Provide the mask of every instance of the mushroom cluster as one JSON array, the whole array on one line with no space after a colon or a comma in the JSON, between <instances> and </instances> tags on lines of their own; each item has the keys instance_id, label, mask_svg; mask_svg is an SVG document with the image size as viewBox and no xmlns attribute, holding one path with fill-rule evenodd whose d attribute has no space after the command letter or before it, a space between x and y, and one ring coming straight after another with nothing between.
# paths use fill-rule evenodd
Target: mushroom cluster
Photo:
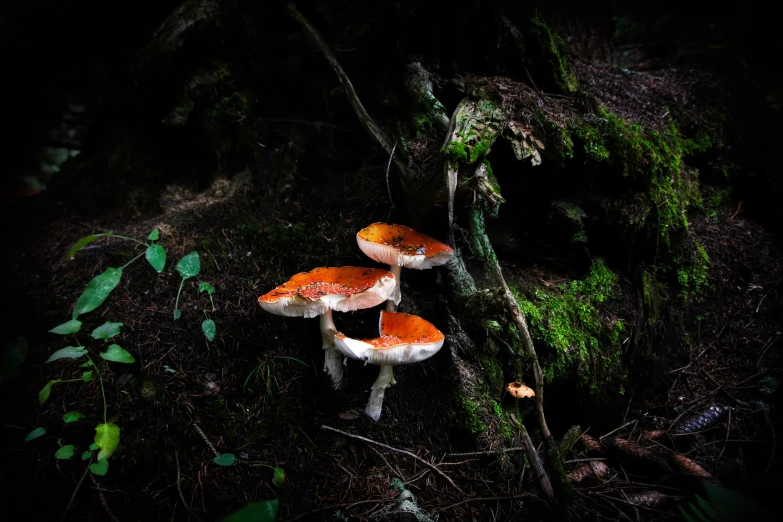
<instances>
[{"instance_id":1,"label":"mushroom cluster","mask_svg":"<svg viewBox=\"0 0 783 522\"><path fill-rule=\"evenodd\" d=\"M375 223L357 232L357 242L361 250L373 260L390 265L390 270L355 267L339 267L317 268L309 272L300 273L258 299L260 306L269 313L291 317L319 317L325 358L324 367L336 389L342 384L343 370L341 355L380 366L380 374L372 387L365 413L376 422L380 417L386 388L394 384L393 366L418 362L433 356L443 345L444 335L432 324L418 316L395 312L401 299L400 282L401 268L427 269L444 264L453 257L453 250L446 245L407 226ZM332 317L332 310L344 312L370 308L380 304L386 301L386 311L381 312L378 338L357 340L338 332Z\"/></svg>"}]
</instances>

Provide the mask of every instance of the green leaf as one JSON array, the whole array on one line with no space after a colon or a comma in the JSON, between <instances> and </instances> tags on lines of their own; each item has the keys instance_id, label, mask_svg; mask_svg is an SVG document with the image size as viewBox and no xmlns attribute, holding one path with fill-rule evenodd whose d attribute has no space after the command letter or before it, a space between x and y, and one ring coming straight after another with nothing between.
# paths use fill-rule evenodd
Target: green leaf
<instances>
[{"instance_id":1,"label":"green leaf","mask_svg":"<svg viewBox=\"0 0 783 522\"><path fill-rule=\"evenodd\" d=\"M89 450L82 453L82 460L89 460L92 456L92 451L89 451Z\"/></svg>"},{"instance_id":2,"label":"green leaf","mask_svg":"<svg viewBox=\"0 0 783 522\"><path fill-rule=\"evenodd\" d=\"M89 447L88 449L92 451L94 451L100 449L100 448L96 443L92 443Z\"/></svg>"},{"instance_id":3,"label":"green leaf","mask_svg":"<svg viewBox=\"0 0 783 522\"><path fill-rule=\"evenodd\" d=\"M78 366L81 368L87 368L94 367L94 364L91 359L90 361L89 358L86 362Z\"/></svg>"},{"instance_id":4,"label":"green leaf","mask_svg":"<svg viewBox=\"0 0 783 522\"><path fill-rule=\"evenodd\" d=\"M51 392L52 385L62 382L59 378L55 380L50 380L41 390L38 395L39 399L39 405L43 405L49 397Z\"/></svg>"},{"instance_id":5,"label":"green leaf","mask_svg":"<svg viewBox=\"0 0 783 522\"><path fill-rule=\"evenodd\" d=\"M63 415L63 419L66 424L68 423L72 423L77 421L80 419L85 418L85 415L77 411L73 411L75 412L68 412Z\"/></svg>"},{"instance_id":6,"label":"green leaf","mask_svg":"<svg viewBox=\"0 0 783 522\"><path fill-rule=\"evenodd\" d=\"M202 322L202 330L204 334L208 341L213 342L216 332L216 326L214 321L210 319L207 319Z\"/></svg>"},{"instance_id":7,"label":"green leaf","mask_svg":"<svg viewBox=\"0 0 783 522\"><path fill-rule=\"evenodd\" d=\"M91 335L94 339L98 339L107 340L118 335L119 335L121 326L123 326L123 323L115 322L107 322L102 325L96 328L92 331Z\"/></svg>"},{"instance_id":8,"label":"green leaf","mask_svg":"<svg viewBox=\"0 0 783 522\"><path fill-rule=\"evenodd\" d=\"M92 380L93 376L93 371L84 371L82 375L82 379L84 382L88 382Z\"/></svg>"},{"instance_id":9,"label":"green leaf","mask_svg":"<svg viewBox=\"0 0 783 522\"><path fill-rule=\"evenodd\" d=\"M56 351L48 358L46 362L52 362L61 359L67 358L71 359L75 359L79 358L83 356L87 353L86 349L82 346L75 347L69 346L70 347L63 348Z\"/></svg>"},{"instance_id":10,"label":"green leaf","mask_svg":"<svg viewBox=\"0 0 783 522\"><path fill-rule=\"evenodd\" d=\"M0 360L0 378L10 378L18 375L19 368L25 361L28 351L26 340L22 337L16 337L8 346Z\"/></svg>"},{"instance_id":11,"label":"green leaf","mask_svg":"<svg viewBox=\"0 0 783 522\"><path fill-rule=\"evenodd\" d=\"M236 459L235 455L231 453L227 453L225 454L221 454L213 459L213 462L221 466L229 466L233 465Z\"/></svg>"},{"instance_id":12,"label":"green leaf","mask_svg":"<svg viewBox=\"0 0 783 522\"><path fill-rule=\"evenodd\" d=\"M95 463L91 464L89 470L95 475L101 476L105 476L108 470L108 460L104 458L105 459L100 459Z\"/></svg>"},{"instance_id":13,"label":"green leaf","mask_svg":"<svg viewBox=\"0 0 783 522\"><path fill-rule=\"evenodd\" d=\"M194 277L200 272L200 263L198 251L194 251L180 259L175 268L180 274L183 279Z\"/></svg>"},{"instance_id":14,"label":"green leaf","mask_svg":"<svg viewBox=\"0 0 783 522\"><path fill-rule=\"evenodd\" d=\"M46 433L46 429L41 427L37 427L26 436L24 442L28 442L37 438L40 437Z\"/></svg>"},{"instance_id":15,"label":"green leaf","mask_svg":"<svg viewBox=\"0 0 783 522\"><path fill-rule=\"evenodd\" d=\"M277 499L271 500L251 503L238 511L222 519L222 522L275 522L279 504Z\"/></svg>"},{"instance_id":16,"label":"green leaf","mask_svg":"<svg viewBox=\"0 0 783 522\"><path fill-rule=\"evenodd\" d=\"M199 283L199 293L202 293L206 291L209 295L213 295L215 291L215 287L210 284L203 281Z\"/></svg>"},{"instance_id":17,"label":"green leaf","mask_svg":"<svg viewBox=\"0 0 783 522\"><path fill-rule=\"evenodd\" d=\"M80 330L82 323L79 321L74 319L62 324L57 326L48 332L61 335L66 335L74 333Z\"/></svg>"},{"instance_id":18,"label":"green leaf","mask_svg":"<svg viewBox=\"0 0 783 522\"><path fill-rule=\"evenodd\" d=\"M67 459L71 458L74 454L74 445L66 445L58 449L55 454L55 458L60 459Z\"/></svg>"},{"instance_id":19,"label":"green leaf","mask_svg":"<svg viewBox=\"0 0 783 522\"><path fill-rule=\"evenodd\" d=\"M151 241L155 241L159 239L160 235L160 231L156 228L148 235L147 240Z\"/></svg>"},{"instance_id":20,"label":"green leaf","mask_svg":"<svg viewBox=\"0 0 783 522\"><path fill-rule=\"evenodd\" d=\"M279 467L275 467L274 469L272 483L277 487L281 487L285 479L285 473L283 469Z\"/></svg>"},{"instance_id":21,"label":"green leaf","mask_svg":"<svg viewBox=\"0 0 783 522\"><path fill-rule=\"evenodd\" d=\"M100 451L97 457L98 460L106 459L112 455L118 446L120 437L120 428L116 424L110 423L101 424L96 427L96 434L94 439L95 443L100 449Z\"/></svg>"},{"instance_id":22,"label":"green leaf","mask_svg":"<svg viewBox=\"0 0 783 522\"><path fill-rule=\"evenodd\" d=\"M148 247L145 254L147 260L152 267L160 274L164 268L166 260L166 252L164 248L158 244L153 244Z\"/></svg>"},{"instance_id":23,"label":"green leaf","mask_svg":"<svg viewBox=\"0 0 783 522\"><path fill-rule=\"evenodd\" d=\"M87 313L95 309L101 305L118 284L122 276L122 267L118 268L108 268L102 273L92 279L87 285L84 291L78 299L71 318L75 319L80 315Z\"/></svg>"},{"instance_id":24,"label":"green leaf","mask_svg":"<svg viewBox=\"0 0 783 522\"><path fill-rule=\"evenodd\" d=\"M174 312L173 317L174 315L174 320L178 320L181 316L181 312L179 309L175 309Z\"/></svg>"},{"instance_id":25,"label":"green leaf","mask_svg":"<svg viewBox=\"0 0 783 522\"><path fill-rule=\"evenodd\" d=\"M135 362L135 358L128 352L116 344L113 344L108 347L107 351L99 354L104 360L122 363L130 364Z\"/></svg>"},{"instance_id":26,"label":"green leaf","mask_svg":"<svg viewBox=\"0 0 783 522\"><path fill-rule=\"evenodd\" d=\"M113 235L109 231L108 233L104 233L92 235L87 236L80 239L71 247L65 256L66 261L67 260L74 256L77 252L86 246L98 239L102 237L107 237Z\"/></svg>"}]
</instances>

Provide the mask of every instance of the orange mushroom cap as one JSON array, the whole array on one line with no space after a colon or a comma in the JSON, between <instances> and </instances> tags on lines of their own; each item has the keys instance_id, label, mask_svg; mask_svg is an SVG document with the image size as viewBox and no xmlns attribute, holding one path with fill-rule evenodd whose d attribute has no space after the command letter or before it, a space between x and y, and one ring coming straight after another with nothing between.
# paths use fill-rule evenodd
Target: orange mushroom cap
<instances>
[{"instance_id":1,"label":"orange mushroom cap","mask_svg":"<svg viewBox=\"0 0 783 522\"><path fill-rule=\"evenodd\" d=\"M426 269L441 265L447 262L453 257L454 251L447 245L410 227L402 225L390 225L383 223L375 223L357 232L357 242L361 250L369 257L376 261L387 264L417 269Z\"/></svg>"},{"instance_id":2,"label":"orange mushroom cap","mask_svg":"<svg viewBox=\"0 0 783 522\"><path fill-rule=\"evenodd\" d=\"M515 381L507 384L505 389L513 396L517 398L530 398L535 396L534 390L527 386L517 381Z\"/></svg>"},{"instance_id":3,"label":"orange mushroom cap","mask_svg":"<svg viewBox=\"0 0 783 522\"><path fill-rule=\"evenodd\" d=\"M442 347L445 337L434 325L422 318L411 314L382 311L379 324L380 338L358 340L349 338L340 332L335 335L335 344L338 350L346 356L365 361L372 364L383 365L395 365L415 363L428 358L435 354Z\"/></svg>"},{"instance_id":4,"label":"orange mushroom cap","mask_svg":"<svg viewBox=\"0 0 783 522\"><path fill-rule=\"evenodd\" d=\"M285 283L257 299L263 309L273 314L294 317L316 317L331 309L342 312L369 308L382 303L390 296L397 284L393 274L387 270L357 267L324 267L294 275Z\"/></svg>"}]
</instances>

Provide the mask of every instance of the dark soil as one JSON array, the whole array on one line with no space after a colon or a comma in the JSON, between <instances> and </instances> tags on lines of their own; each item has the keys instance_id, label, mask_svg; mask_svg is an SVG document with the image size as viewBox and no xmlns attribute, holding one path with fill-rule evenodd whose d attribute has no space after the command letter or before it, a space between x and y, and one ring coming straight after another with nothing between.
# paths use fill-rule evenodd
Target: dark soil
<instances>
[{"instance_id":1,"label":"dark soil","mask_svg":"<svg viewBox=\"0 0 783 522\"><path fill-rule=\"evenodd\" d=\"M30 350L19 376L0 382L0 505L31 520L218 520L252 501L280 499L279 520L411 519L390 513L404 485L424 513L440 520L546 520L552 516L531 473L519 430L504 432L466 406L461 383L482 373L480 356L450 342L430 361L395 369L396 385L387 391L380 423L371 422L362 411L378 369L349 360L343 387L335 392L324 373L318 320L275 317L260 310L255 300L295 273L321 266L377 266L356 247L355 233L372 221L405 222L404 192L385 153L363 132L324 61L274 9L257 35L238 16L223 53L247 69L229 80L260 86L255 60L234 40L284 44L291 55L263 62L270 80L249 123L213 127L207 103L193 112L199 123L173 130L157 124L178 100L184 80L163 79L169 92L158 99L154 74L136 86L133 73L112 74L117 92L102 83L107 99L93 106L102 119L84 139L86 160L67 161L42 193L5 202L2 211L7 228L2 266L6 296L4 342L23 335ZM695 494L688 473L630 465L610 450L619 436L660 457L687 456L724 485L771 507L780 484L780 389L783 255L767 194L758 188L778 186L743 170L740 154L703 155L688 159L701 170L701 205L690 208L689 225L672 249L691 249L700 241L709 257L708 285L699 292L684 292L672 280L660 285L650 303L644 302L640 275L655 266L676 273L680 251L658 257L659 248L644 244L646 255L633 258L607 216L596 211L587 247L560 240L565 231L548 212L551 201L617 189L605 166L577 157L523 170L505 145L492 149L492 165L507 201L488 228L506 278L525 288L551 289L583 277L594 258L602 257L619 278L619 293L600 307L601 321L626 324L622 355L628 374L624 386L590 393L570 374L547 383L546 413L556 440L574 424L605 444L598 456L582 443L563 448L565 471L571 473L589 461L607 463L609 471L600 481L573 481L573 519L672 519ZM600 105L647 128L662 130L666 113L674 110L685 131L712 126L726 96L718 77L684 63L645 62L629 69L572 59L582 89L575 95L539 92L507 36L469 46L455 34L469 16L449 11L430 40L424 36L370 39L366 34L395 34L384 22L392 11L414 31L428 14L407 3L399 7L307 11L323 28L371 112L396 134L407 132L409 106L402 100L402 54L425 50L437 58L427 64L444 76L435 90L451 111L467 90L477 87L497 96L521 120L534 123L534 108L557 126ZM105 231L142 240L156 227L167 252L166 269L158 275L142 257L126 268L120 284L101 307L79 318L85 323L78 335L103 373L108 421L121 426L121 442L105 477L94 477L79 457L93 441L95 425L104 421L100 382L56 383L46 404L38 405L38 392L50 379L79 380L84 369L69 359L45 364L51 352L75 342L47 332L67 319L86 282L109 267L121 267L144 249L117 237L100 239L67 260L64 253L82 236ZM453 306L444 295L442 270L403 271L401 311L422 315L454 339L466 333L455 322ZM408 160L424 177L442 169L441 136L424 131L407 141ZM109 320L124 323L117 341L135 357L134 364L103 363L100 342L87 343L88 332ZM357 338L375 335L377 310L334 315L338 329ZM178 321L172 315L181 279L173 265L193 250L200 253L201 273L183 284ZM482 263L471 252L464 216L472 201L466 191L455 229L456 242L472 271ZM513 405L539 445L530 401ZM440 195L423 226L440 230L445 204ZM214 342L206 341L200 323L208 316L218 325ZM239 463L227 468L212 463L217 453L234 453ZM73 443L77 455L65 461L54 458L57 447ZM170 10L161 8L145 25L151 34ZM178 57L170 75L186 77L189 61ZM197 287L202 280L215 286L214 305ZM65 425L61 415L76 410L87 418ZM129 48L138 49L150 38L126 35ZM25 436L37 426L47 434L26 444ZM286 472L282 485L273 484L274 466ZM369 68L380 57L392 56L389 67ZM736 196L716 197L739 179ZM371 439L381 445L350 438L324 427ZM492 26L488 9L473 24ZM496 389L494 407L511 400ZM524 377L531 381L530 365L517 361ZM398 450L405 450L436 466L438 471Z\"/></svg>"}]
</instances>

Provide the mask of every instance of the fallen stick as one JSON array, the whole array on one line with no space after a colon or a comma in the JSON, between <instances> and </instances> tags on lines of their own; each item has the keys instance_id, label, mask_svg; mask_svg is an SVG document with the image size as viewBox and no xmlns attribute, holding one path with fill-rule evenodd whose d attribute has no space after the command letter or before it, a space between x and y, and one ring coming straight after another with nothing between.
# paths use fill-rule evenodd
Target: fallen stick
<instances>
[{"instance_id":1,"label":"fallen stick","mask_svg":"<svg viewBox=\"0 0 783 522\"><path fill-rule=\"evenodd\" d=\"M338 429L323 425L321 429L334 432L350 438L356 439L367 443L376 445L384 448L393 451L406 455L420 462L440 475L459 492L465 494L453 481L450 477L449 477L435 465L408 451L399 449L393 447L373 440L365 437L348 433Z\"/></svg>"}]
</instances>

